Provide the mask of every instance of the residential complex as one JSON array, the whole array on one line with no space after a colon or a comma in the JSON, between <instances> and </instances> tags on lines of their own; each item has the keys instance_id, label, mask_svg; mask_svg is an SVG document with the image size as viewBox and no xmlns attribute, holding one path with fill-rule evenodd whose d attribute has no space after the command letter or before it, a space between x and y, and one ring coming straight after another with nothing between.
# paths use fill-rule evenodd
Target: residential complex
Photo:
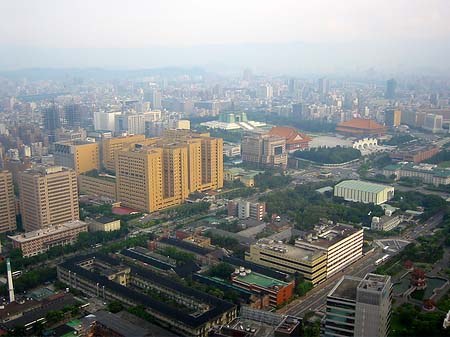
<instances>
[{"instance_id":1,"label":"residential complex","mask_svg":"<svg viewBox=\"0 0 450 337\"><path fill-rule=\"evenodd\" d=\"M279 270L292 274L298 272L302 274L305 280L309 281L315 285L325 280L327 276L327 255L325 251L318 249L311 248L305 249L266 239L260 239L257 243L250 246L250 251L245 256L246 260L260 265Z\"/></svg>"},{"instance_id":2,"label":"residential complex","mask_svg":"<svg viewBox=\"0 0 450 337\"><path fill-rule=\"evenodd\" d=\"M88 228L86 223L79 220L74 220L56 225L48 226L48 227L13 236L9 236L9 238L12 242L13 247L21 250L24 257L29 257L43 253L56 246L63 246L72 244L77 241L79 233L86 232Z\"/></svg>"},{"instance_id":3,"label":"residential complex","mask_svg":"<svg viewBox=\"0 0 450 337\"><path fill-rule=\"evenodd\" d=\"M57 267L58 279L72 288L79 290L85 295L98 297L105 301L119 301L128 307L140 306L158 322L179 334L200 337L206 337L213 326L230 323L237 315L237 309L235 305L213 296L185 286L178 282L132 264L124 265L120 261L101 254L92 254L70 258Z\"/></svg>"},{"instance_id":4,"label":"residential complex","mask_svg":"<svg viewBox=\"0 0 450 337\"><path fill-rule=\"evenodd\" d=\"M363 240L363 229L343 224L321 224L315 226L313 230L307 232L300 238L295 240L295 246L304 249L317 249L325 252L327 257L326 274L329 277L338 272L362 256Z\"/></svg>"},{"instance_id":5,"label":"residential complex","mask_svg":"<svg viewBox=\"0 0 450 337\"><path fill-rule=\"evenodd\" d=\"M242 140L242 159L244 163L254 164L255 166L268 167L286 167L287 165L286 138L267 134L257 134L250 136L245 136Z\"/></svg>"},{"instance_id":6,"label":"residential complex","mask_svg":"<svg viewBox=\"0 0 450 337\"><path fill-rule=\"evenodd\" d=\"M79 219L79 213L77 183L77 178L74 170L57 166L41 166L24 171L19 174L19 185L22 222L25 230L29 231L33 230L37 230L50 225L55 225L70 221Z\"/></svg>"},{"instance_id":7,"label":"residential complex","mask_svg":"<svg viewBox=\"0 0 450 337\"><path fill-rule=\"evenodd\" d=\"M367 274L363 279L344 275L327 296L326 314L322 322L322 331L321 336L328 337L341 337L356 336L354 337L373 336L383 337L388 336L391 316L392 294L392 285L390 276L371 274Z\"/></svg>"},{"instance_id":8,"label":"residential complex","mask_svg":"<svg viewBox=\"0 0 450 337\"><path fill-rule=\"evenodd\" d=\"M399 163L401 164L394 164L386 166L383 170L383 174L388 177L395 175L395 180L405 177L420 178L424 183L428 184L432 184L436 186L442 185L446 185L450 184L450 169L440 168L437 165L429 164Z\"/></svg>"},{"instance_id":9,"label":"residential complex","mask_svg":"<svg viewBox=\"0 0 450 337\"><path fill-rule=\"evenodd\" d=\"M100 169L99 143L85 142L77 141L79 142L65 142L55 143L53 153L55 165L71 168L75 171L77 175L90 171Z\"/></svg>"},{"instance_id":10,"label":"residential complex","mask_svg":"<svg viewBox=\"0 0 450 337\"><path fill-rule=\"evenodd\" d=\"M363 181L355 180L346 180L339 183L334 186L334 197L341 197L348 201L360 202L367 203L371 203L379 205L393 198L394 194L394 187L378 184Z\"/></svg>"},{"instance_id":11,"label":"residential complex","mask_svg":"<svg viewBox=\"0 0 450 337\"><path fill-rule=\"evenodd\" d=\"M237 217L240 219L245 219L249 218L257 220L261 222L266 213L266 206L265 202L253 202L242 200L233 200L228 202L228 216L232 216Z\"/></svg>"},{"instance_id":12,"label":"residential complex","mask_svg":"<svg viewBox=\"0 0 450 337\"><path fill-rule=\"evenodd\" d=\"M2 172L0 169L0 233L16 230L16 220L15 199L13 182L12 175L9 171L3 170Z\"/></svg>"}]
</instances>

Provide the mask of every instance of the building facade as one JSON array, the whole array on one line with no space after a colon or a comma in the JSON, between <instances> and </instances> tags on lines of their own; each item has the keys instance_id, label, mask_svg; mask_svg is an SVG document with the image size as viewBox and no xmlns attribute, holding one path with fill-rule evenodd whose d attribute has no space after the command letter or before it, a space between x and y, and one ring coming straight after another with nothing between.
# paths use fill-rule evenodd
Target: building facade
<instances>
[{"instance_id":1,"label":"building facade","mask_svg":"<svg viewBox=\"0 0 450 337\"><path fill-rule=\"evenodd\" d=\"M99 196L103 196L109 198L113 200L117 200L116 185L116 181L115 177L108 175L91 176L83 175L79 175L78 178L78 185L80 194L94 195Z\"/></svg>"},{"instance_id":2,"label":"building facade","mask_svg":"<svg viewBox=\"0 0 450 337\"><path fill-rule=\"evenodd\" d=\"M394 194L394 187L378 184L371 183L363 181L353 180L348 180L338 183L334 188L334 197L341 197L348 201L360 202L365 203L371 203L379 205L393 198Z\"/></svg>"},{"instance_id":3,"label":"building facade","mask_svg":"<svg viewBox=\"0 0 450 337\"><path fill-rule=\"evenodd\" d=\"M13 236L9 236L9 238L12 242L13 247L16 248L21 249L23 257L31 257L43 253L56 246L63 246L72 244L76 242L80 233L87 232L87 223L77 220L75 220L37 230Z\"/></svg>"},{"instance_id":4,"label":"building facade","mask_svg":"<svg viewBox=\"0 0 450 337\"><path fill-rule=\"evenodd\" d=\"M2 172L0 169L0 233L12 231L16 229L16 222L15 199L13 182L12 175L9 171L3 170Z\"/></svg>"},{"instance_id":5,"label":"building facade","mask_svg":"<svg viewBox=\"0 0 450 337\"><path fill-rule=\"evenodd\" d=\"M99 170L100 167L99 143L79 142L62 142L60 143L55 143L53 153L55 165L71 168L75 171L77 175L94 170Z\"/></svg>"},{"instance_id":6,"label":"building facade","mask_svg":"<svg viewBox=\"0 0 450 337\"><path fill-rule=\"evenodd\" d=\"M102 142L102 163L104 168L110 171L115 171L115 152L121 150L126 149L133 144L141 142L145 140L145 135L131 135L133 136L113 137L115 138L104 139Z\"/></svg>"},{"instance_id":7,"label":"building facade","mask_svg":"<svg viewBox=\"0 0 450 337\"><path fill-rule=\"evenodd\" d=\"M344 337L353 336L357 337L374 336L384 337L388 335L390 323L392 296L392 285L390 276L371 274L367 274L363 279L350 276L343 276L340 280L327 296L326 314L322 321L321 336L326 337Z\"/></svg>"},{"instance_id":8,"label":"building facade","mask_svg":"<svg viewBox=\"0 0 450 337\"><path fill-rule=\"evenodd\" d=\"M428 184L432 184L436 186L442 185L446 185L450 184L450 169L440 168L436 165L430 164L417 164L410 163L406 164L395 164L386 166L383 170L383 174L388 177L395 175L395 179L400 179L403 177L407 177L420 178L423 182Z\"/></svg>"},{"instance_id":9,"label":"building facade","mask_svg":"<svg viewBox=\"0 0 450 337\"><path fill-rule=\"evenodd\" d=\"M287 164L286 138L282 137L264 134L266 135L255 135L243 137L241 146L242 150L242 158L243 162L253 164L256 166L280 167L285 168Z\"/></svg>"},{"instance_id":10,"label":"building facade","mask_svg":"<svg viewBox=\"0 0 450 337\"><path fill-rule=\"evenodd\" d=\"M35 169L30 169L20 173L19 178L20 202L23 227L27 231L37 230L50 225L55 225L79 219L79 207L78 202L77 179L76 174L74 170L57 166L42 166Z\"/></svg>"},{"instance_id":11,"label":"building facade","mask_svg":"<svg viewBox=\"0 0 450 337\"><path fill-rule=\"evenodd\" d=\"M234 216L240 219L245 219L249 218L254 219L261 222L266 213L266 206L265 202L253 202L242 200L237 200L235 201L228 201L228 216Z\"/></svg>"}]
</instances>

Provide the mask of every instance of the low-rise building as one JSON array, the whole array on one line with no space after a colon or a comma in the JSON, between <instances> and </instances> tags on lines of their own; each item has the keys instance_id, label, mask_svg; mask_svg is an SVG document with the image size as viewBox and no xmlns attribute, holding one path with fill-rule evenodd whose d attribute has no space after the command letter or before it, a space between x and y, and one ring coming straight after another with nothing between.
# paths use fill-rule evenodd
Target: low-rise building
<instances>
[{"instance_id":1,"label":"low-rise building","mask_svg":"<svg viewBox=\"0 0 450 337\"><path fill-rule=\"evenodd\" d=\"M238 167L234 168L229 168L224 170L224 180L227 181L236 181L236 180L241 182L247 187L254 187L255 185L254 177L259 174L264 172L262 171L250 170L246 170L242 168L236 168Z\"/></svg>"},{"instance_id":2,"label":"low-rise building","mask_svg":"<svg viewBox=\"0 0 450 337\"><path fill-rule=\"evenodd\" d=\"M394 187L378 184L363 181L355 180L346 180L335 185L334 190L334 197L341 197L348 201L360 202L365 203L371 203L379 205L393 198L394 194Z\"/></svg>"},{"instance_id":3,"label":"low-rise building","mask_svg":"<svg viewBox=\"0 0 450 337\"><path fill-rule=\"evenodd\" d=\"M426 160L430 158L436 154L440 151L440 147L433 145L418 145L414 146L409 146L404 149L391 153L390 156L393 159L401 161L413 162L414 163L419 163Z\"/></svg>"},{"instance_id":4,"label":"low-rise building","mask_svg":"<svg viewBox=\"0 0 450 337\"><path fill-rule=\"evenodd\" d=\"M251 218L261 222L266 213L266 206L265 202L253 202L242 200L234 200L228 202L228 216L232 216L237 217L240 219L246 219Z\"/></svg>"},{"instance_id":5,"label":"low-rise building","mask_svg":"<svg viewBox=\"0 0 450 337\"><path fill-rule=\"evenodd\" d=\"M120 230L121 226L120 221L109 217L104 216L93 219L86 219L88 224L88 228L90 232L102 231L105 232Z\"/></svg>"},{"instance_id":6,"label":"low-rise building","mask_svg":"<svg viewBox=\"0 0 450 337\"><path fill-rule=\"evenodd\" d=\"M87 232L87 224L84 222L79 220L75 220L56 225L49 226L45 228L13 236L7 236L12 242L13 247L21 250L24 257L29 257L43 253L56 246L63 246L75 243L80 233Z\"/></svg>"},{"instance_id":7,"label":"low-rise building","mask_svg":"<svg viewBox=\"0 0 450 337\"><path fill-rule=\"evenodd\" d=\"M327 257L326 274L329 277L338 272L362 256L363 240L363 229L341 224L322 224L314 226L314 230L307 232L302 238L295 240L295 246L304 249L317 249L325 252Z\"/></svg>"},{"instance_id":8,"label":"low-rise building","mask_svg":"<svg viewBox=\"0 0 450 337\"><path fill-rule=\"evenodd\" d=\"M388 177L395 175L395 180L400 179L404 177L408 177L419 178L425 183L432 184L436 186L442 185L446 185L450 184L450 169L440 168L436 165L430 164L424 164L404 163L402 164L394 164L386 166L383 170L383 174Z\"/></svg>"},{"instance_id":9,"label":"low-rise building","mask_svg":"<svg viewBox=\"0 0 450 337\"><path fill-rule=\"evenodd\" d=\"M327 276L327 255L325 251L319 249L311 248L306 249L297 247L266 239L260 239L257 243L250 246L250 251L246 252L245 259L254 263L293 274L297 272L302 274L305 280L309 281L315 285L325 280Z\"/></svg>"},{"instance_id":10,"label":"low-rise building","mask_svg":"<svg viewBox=\"0 0 450 337\"><path fill-rule=\"evenodd\" d=\"M380 217L374 217L372 218L371 227L372 230L385 231L389 231L394 229L402 222L402 218L400 215L392 216L384 215Z\"/></svg>"},{"instance_id":11,"label":"low-rise building","mask_svg":"<svg viewBox=\"0 0 450 337\"><path fill-rule=\"evenodd\" d=\"M270 304L272 307L276 307L286 302L292 297L295 284L295 281L285 282L260 274L254 272L250 269L246 269L242 267L236 269L234 273L231 276L232 284L251 291L255 291L269 294Z\"/></svg>"}]
</instances>

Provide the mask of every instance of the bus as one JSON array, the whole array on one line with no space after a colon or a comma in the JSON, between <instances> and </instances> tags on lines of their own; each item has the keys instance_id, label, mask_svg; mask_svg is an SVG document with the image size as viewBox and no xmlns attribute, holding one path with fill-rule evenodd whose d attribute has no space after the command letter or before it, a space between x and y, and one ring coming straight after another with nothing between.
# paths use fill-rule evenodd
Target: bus
<instances>
[{"instance_id":1,"label":"bus","mask_svg":"<svg viewBox=\"0 0 450 337\"><path fill-rule=\"evenodd\" d=\"M386 261L389 257L389 255L387 254L385 255L379 259L375 261L375 266L377 266L381 264Z\"/></svg>"}]
</instances>

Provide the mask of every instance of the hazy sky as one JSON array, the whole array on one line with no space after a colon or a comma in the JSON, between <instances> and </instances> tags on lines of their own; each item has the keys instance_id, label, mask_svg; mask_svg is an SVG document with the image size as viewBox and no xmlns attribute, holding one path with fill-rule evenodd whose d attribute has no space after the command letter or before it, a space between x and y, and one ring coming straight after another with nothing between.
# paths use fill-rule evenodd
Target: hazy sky
<instances>
[{"instance_id":1,"label":"hazy sky","mask_svg":"<svg viewBox=\"0 0 450 337\"><path fill-rule=\"evenodd\" d=\"M361 43L376 45L419 43L425 41L440 44L450 44L450 0L219 0L20 0L0 0L0 48L77 48L111 48L190 47L196 46L215 45L289 43L297 42L316 45L335 44L346 44L357 45Z\"/></svg>"}]
</instances>

